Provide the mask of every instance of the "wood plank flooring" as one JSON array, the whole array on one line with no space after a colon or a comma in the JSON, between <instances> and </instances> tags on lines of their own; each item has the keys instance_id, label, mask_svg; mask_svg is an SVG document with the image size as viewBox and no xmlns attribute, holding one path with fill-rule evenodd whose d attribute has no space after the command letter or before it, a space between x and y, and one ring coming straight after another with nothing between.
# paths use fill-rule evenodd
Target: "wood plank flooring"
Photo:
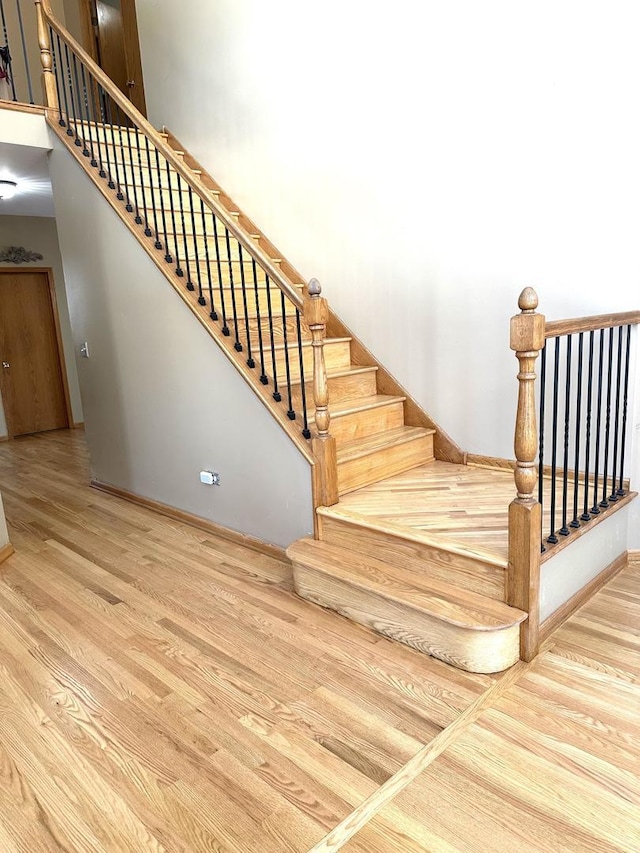
<instances>
[{"instance_id":1,"label":"wood plank flooring","mask_svg":"<svg viewBox=\"0 0 640 853\"><path fill-rule=\"evenodd\" d=\"M0 449L0 487L16 552L0 569L0 850L140 851L301 851L308 850L438 734L494 682L491 677L464 674L303 601L292 592L290 565L90 489L83 433L63 431L7 442Z\"/></svg>"},{"instance_id":2,"label":"wood plank flooring","mask_svg":"<svg viewBox=\"0 0 640 853\"><path fill-rule=\"evenodd\" d=\"M583 853L623 851L638 853L640 845L640 564L626 569L554 635L554 646L532 663L522 677L501 696L425 771L342 848L350 853L403 851L527 853Z\"/></svg>"},{"instance_id":3,"label":"wood plank flooring","mask_svg":"<svg viewBox=\"0 0 640 853\"><path fill-rule=\"evenodd\" d=\"M53 851L230 851L234 853L347 850L351 853L572 851L635 851L640 850L640 564L626 569L550 639L552 646L532 664L519 664L500 678L465 674L298 599L292 592L289 565L89 488L83 433L66 431L21 439L0 445L0 484L16 553L0 567L0 849L1 853Z\"/></svg>"}]
</instances>

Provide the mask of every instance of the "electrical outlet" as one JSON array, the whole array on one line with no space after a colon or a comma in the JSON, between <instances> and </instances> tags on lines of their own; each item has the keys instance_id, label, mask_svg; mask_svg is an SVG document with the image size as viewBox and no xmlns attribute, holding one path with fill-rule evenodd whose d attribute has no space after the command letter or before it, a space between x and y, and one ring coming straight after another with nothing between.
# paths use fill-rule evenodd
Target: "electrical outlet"
<instances>
[{"instance_id":1,"label":"electrical outlet","mask_svg":"<svg viewBox=\"0 0 640 853\"><path fill-rule=\"evenodd\" d=\"M201 483L208 485L212 485L221 486L221 481L220 474L216 472L208 471L200 471L200 479Z\"/></svg>"}]
</instances>

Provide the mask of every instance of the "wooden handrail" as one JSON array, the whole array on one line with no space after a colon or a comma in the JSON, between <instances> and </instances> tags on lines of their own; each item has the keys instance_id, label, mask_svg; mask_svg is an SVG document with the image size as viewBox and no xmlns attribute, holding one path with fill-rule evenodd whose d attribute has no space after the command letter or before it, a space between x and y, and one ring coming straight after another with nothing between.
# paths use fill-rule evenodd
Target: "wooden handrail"
<instances>
[{"instance_id":1,"label":"wooden handrail","mask_svg":"<svg viewBox=\"0 0 640 853\"><path fill-rule=\"evenodd\" d=\"M547 321L545 325L545 338L549 338L564 335L626 325L635 325L640 324L640 311L634 311L588 316L578 318Z\"/></svg>"},{"instance_id":2,"label":"wooden handrail","mask_svg":"<svg viewBox=\"0 0 640 853\"><path fill-rule=\"evenodd\" d=\"M37 0L37 4L41 6L44 19L68 46L72 49L102 87L119 107L149 139L164 158L192 189L209 207L224 224L247 252L293 304L300 310L304 308L303 298L286 278L281 271L233 218L207 188L191 174L189 170L151 124L122 93L82 47L57 21L51 11L49 0ZM47 104L53 109L57 109L57 105Z\"/></svg>"}]
</instances>

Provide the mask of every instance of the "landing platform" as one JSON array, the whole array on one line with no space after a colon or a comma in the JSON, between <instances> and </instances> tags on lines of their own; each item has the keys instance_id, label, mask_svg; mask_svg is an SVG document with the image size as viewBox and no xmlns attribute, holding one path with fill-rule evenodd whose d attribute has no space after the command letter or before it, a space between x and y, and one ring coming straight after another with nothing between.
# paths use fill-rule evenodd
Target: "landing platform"
<instances>
[{"instance_id":1,"label":"landing platform","mask_svg":"<svg viewBox=\"0 0 640 853\"><path fill-rule=\"evenodd\" d=\"M487 469L435 461L342 496L338 505L322 511L345 518L351 515L400 532L408 529L444 546L454 543L467 553L476 553L498 565L506 566L508 557L508 507L515 494L513 473L507 470Z\"/></svg>"}]
</instances>

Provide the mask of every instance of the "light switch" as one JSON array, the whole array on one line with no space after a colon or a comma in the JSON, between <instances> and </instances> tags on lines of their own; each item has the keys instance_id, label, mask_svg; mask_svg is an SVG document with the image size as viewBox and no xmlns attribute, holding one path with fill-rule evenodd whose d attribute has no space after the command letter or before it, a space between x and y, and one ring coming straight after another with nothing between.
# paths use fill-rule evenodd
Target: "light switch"
<instances>
[{"instance_id":1,"label":"light switch","mask_svg":"<svg viewBox=\"0 0 640 853\"><path fill-rule=\"evenodd\" d=\"M80 350L80 356L84 358L89 358L89 345L86 341L81 345Z\"/></svg>"}]
</instances>

